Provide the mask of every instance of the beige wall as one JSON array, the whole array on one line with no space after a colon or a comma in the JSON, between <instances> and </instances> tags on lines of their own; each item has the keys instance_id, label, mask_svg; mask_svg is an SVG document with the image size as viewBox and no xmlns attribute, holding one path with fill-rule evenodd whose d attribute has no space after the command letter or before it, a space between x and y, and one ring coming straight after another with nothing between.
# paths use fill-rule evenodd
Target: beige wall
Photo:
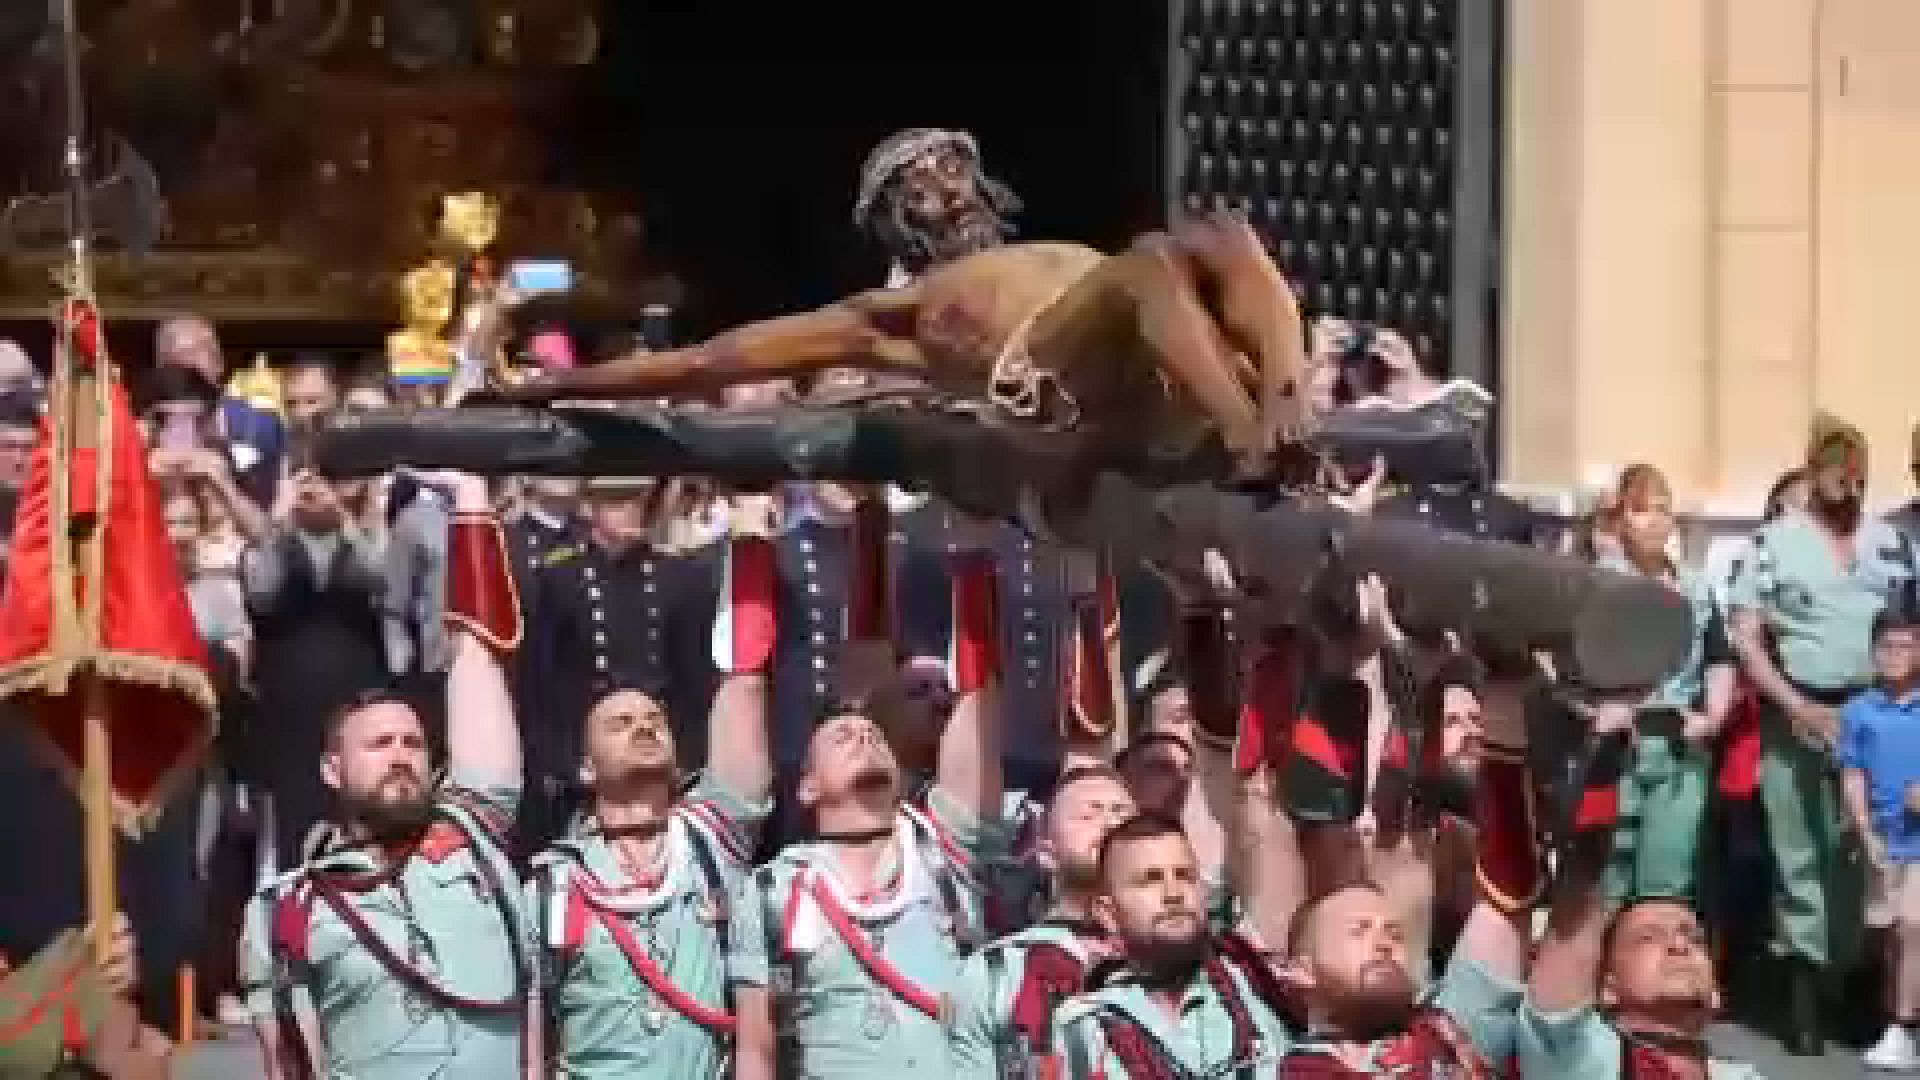
<instances>
[{"instance_id":1,"label":"beige wall","mask_svg":"<svg viewBox=\"0 0 1920 1080\"><path fill-rule=\"evenodd\" d=\"M1589 483L1631 460L1651 460L1669 471L1685 504L1707 511L1751 512L1775 474L1798 458L1814 408L1828 408L1865 428L1875 447L1874 496L1883 504L1906 494L1906 432L1920 415L1920 371L1905 347L1920 319L1920 0L1512 0L1509 41L1508 258L1504 432L1505 475L1520 487L1562 489Z\"/></svg>"}]
</instances>

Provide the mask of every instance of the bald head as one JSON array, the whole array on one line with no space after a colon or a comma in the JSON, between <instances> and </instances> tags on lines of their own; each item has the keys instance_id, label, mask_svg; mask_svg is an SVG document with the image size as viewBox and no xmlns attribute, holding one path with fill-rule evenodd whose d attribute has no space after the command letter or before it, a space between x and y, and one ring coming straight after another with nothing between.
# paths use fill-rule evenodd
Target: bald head
<instances>
[{"instance_id":1,"label":"bald head","mask_svg":"<svg viewBox=\"0 0 1920 1080\"><path fill-rule=\"evenodd\" d=\"M29 355L22 346L10 339L0 339L0 393L8 393L28 389L35 379L35 370Z\"/></svg>"},{"instance_id":2,"label":"bald head","mask_svg":"<svg viewBox=\"0 0 1920 1080\"><path fill-rule=\"evenodd\" d=\"M157 327L155 341L155 358L158 365L190 368L217 386L224 384L226 373L224 360L215 328L210 321L198 315L182 315L167 319Z\"/></svg>"}]
</instances>

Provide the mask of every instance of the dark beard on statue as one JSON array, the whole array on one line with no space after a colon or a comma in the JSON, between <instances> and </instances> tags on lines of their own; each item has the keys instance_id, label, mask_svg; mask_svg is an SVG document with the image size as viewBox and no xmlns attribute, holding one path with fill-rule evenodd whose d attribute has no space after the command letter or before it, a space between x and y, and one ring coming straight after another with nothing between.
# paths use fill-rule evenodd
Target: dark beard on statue
<instances>
[{"instance_id":1,"label":"dark beard on statue","mask_svg":"<svg viewBox=\"0 0 1920 1080\"><path fill-rule=\"evenodd\" d=\"M363 828L374 843L384 846L406 843L418 837L426 828L432 818L433 802L430 792L399 799L383 799L376 797L349 800L345 808L348 819Z\"/></svg>"}]
</instances>

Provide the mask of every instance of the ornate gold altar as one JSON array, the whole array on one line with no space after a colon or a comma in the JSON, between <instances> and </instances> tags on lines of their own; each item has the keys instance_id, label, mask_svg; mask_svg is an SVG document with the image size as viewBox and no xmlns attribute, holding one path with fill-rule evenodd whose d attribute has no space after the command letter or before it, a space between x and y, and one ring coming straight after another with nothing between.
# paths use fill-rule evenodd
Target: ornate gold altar
<instances>
[{"instance_id":1,"label":"ornate gold altar","mask_svg":"<svg viewBox=\"0 0 1920 1080\"><path fill-rule=\"evenodd\" d=\"M636 311L662 289L639 261L640 219L634 207L551 181L560 172L548 153L578 107L583 72L599 48L593 0L81 0L87 91L95 105L94 164L104 175L123 141L157 179L165 211L157 247L145 258L105 250L96 271L103 306L121 316L192 310L222 319L393 321L400 313L400 278L430 250L441 198L452 191L486 191L502 203L499 249L504 255L568 259L575 265L575 302L584 311ZM0 202L58 190L59 76L37 60L31 14L0 19L0 159L0 179ZM63 256L56 235L7 238L0 246L0 315L41 317L54 294L50 272Z\"/></svg>"}]
</instances>

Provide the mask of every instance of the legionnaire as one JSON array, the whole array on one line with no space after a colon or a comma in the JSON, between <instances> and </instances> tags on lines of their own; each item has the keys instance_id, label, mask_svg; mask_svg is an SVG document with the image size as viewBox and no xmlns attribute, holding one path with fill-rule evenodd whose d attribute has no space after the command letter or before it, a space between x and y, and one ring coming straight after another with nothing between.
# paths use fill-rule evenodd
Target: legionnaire
<instances>
[{"instance_id":1,"label":"legionnaire","mask_svg":"<svg viewBox=\"0 0 1920 1080\"><path fill-rule=\"evenodd\" d=\"M991 562L981 541L956 530L953 574L954 638L949 660L956 707L942 735L934 783L921 807L903 802L901 769L865 706L832 708L812 735L796 796L812 817L818 842L791 845L749 879L730 925L729 976L735 987L740 1026L736 1075L746 1080L795 1075L862 1077L951 1074L952 1056L948 1034L963 956L981 937L983 891L978 868L999 846L997 819L1001 796L999 717L995 697L1000 674Z\"/></svg>"},{"instance_id":2,"label":"legionnaire","mask_svg":"<svg viewBox=\"0 0 1920 1080\"><path fill-rule=\"evenodd\" d=\"M1760 789L1775 866L1775 926L1791 963L1785 1044L1793 1054L1818 1054L1822 1045L1818 1009L1822 976L1847 964L1862 914L1857 895L1859 867L1841 861L1843 825L1832 748L1838 734L1838 706L1870 683L1874 673L1870 642L1872 619L1915 574L1914 554L1893 526L1863 516L1867 448L1858 430L1823 418L1808 445L1810 486L1806 510L1789 512L1758 530L1729 591L1730 633L1743 670L1763 699Z\"/></svg>"},{"instance_id":3,"label":"legionnaire","mask_svg":"<svg viewBox=\"0 0 1920 1080\"><path fill-rule=\"evenodd\" d=\"M503 540L488 503L486 484L474 476L443 477L454 501L447 614L455 637L447 687L448 769L444 781L433 782L423 723L410 707L388 696L356 701L335 716L319 768L337 795L348 847L328 851L268 884L251 902L243 938L243 975L269 1078L321 1074L363 1078L500 1077L518 1074L524 1064L524 1012L532 961L521 896L507 848L521 781L520 740L498 655L519 644L521 627Z\"/></svg>"},{"instance_id":4,"label":"legionnaire","mask_svg":"<svg viewBox=\"0 0 1920 1080\"><path fill-rule=\"evenodd\" d=\"M693 740L692 726L705 717L713 680L706 644L712 617L717 561L715 552L667 553L655 546L658 481L631 477L600 477L587 481L585 492L588 528L585 542L552 549L536 579L531 637L536 643L528 664L529 697L540 711L529 720L528 751L533 803L524 815L527 850L536 850L565 826L578 804L578 770L582 756L580 720L610 686L654 688L679 740Z\"/></svg>"},{"instance_id":5,"label":"legionnaire","mask_svg":"<svg viewBox=\"0 0 1920 1080\"><path fill-rule=\"evenodd\" d=\"M1488 1078L1503 1074L1512 1053L1512 1017L1525 964L1525 916L1542 891L1543 872L1519 696L1511 693L1489 698L1486 713L1445 723L1445 701L1432 702L1418 744L1401 752L1422 774L1401 781L1398 790L1419 789L1423 811L1440 809L1436 779L1449 771L1473 774L1477 894L1442 976L1424 985L1426 934L1434 895L1435 854L1430 844L1415 841L1417 827L1388 809L1390 785L1362 786L1364 760L1390 758L1400 735L1379 703L1358 706L1365 722L1341 717L1355 707L1337 704L1343 669L1331 667L1311 684L1292 731L1286 794L1297 806L1317 802L1326 807L1317 822L1303 819L1300 826L1307 881L1322 883L1289 921L1275 993L1294 1030L1278 1075L1338 1077L1376 1075ZM1357 586L1359 638L1395 636L1380 582L1369 577ZM1355 845L1365 853L1360 877L1350 859ZM1438 697L1461 676L1435 680ZM1334 789L1315 797L1310 787L1330 785ZM1368 755L1364 747L1388 745Z\"/></svg>"},{"instance_id":6,"label":"legionnaire","mask_svg":"<svg viewBox=\"0 0 1920 1080\"><path fill-rule=\"evenodd\" d=\"M1664 478L1652 465L1633 465L1622 473L1618 486L1620 556L1600 562L1609 568L1656 577L1686 597L1694 615L1694 640L1686 661L1642 704L1629 779L1621 785L1621 827L1616 830L1616 851L1608 869L1607 894L1615 903L1628 897L1667 896L1698 902L1698 858L1714 755L1712 742L1723 726L1736 694L1737 672L1732 664L1711 655L1725 652L1709 639L1717 634L1716 605L1709 581L1676 564L1666 552L1673 533L1672 495Z\"/></svg>"},{"instance_id":7,"label":"legionnaire","mask_svg":"<svg viewBox=\"0 0 1920 1080\"><path fill-rule=\"evenodd\" d=\"M171 1046L163 1036L141 1025L135 1008L125 999L138 975L131 925L120 915L109 960L105 966L95 964L90 938L75 929L59 935L22 966L10 969L0 963L0 1075L21 1079L88 1074L128 1080L156 1080L167 1075Z\"/></svg>"},{"instance_id":8,"label":"legionnaire","mask_svg":"<svg viewBox=\"0 0 1920 1080\"><path fill-rule=\"evenodd\" d=\"M638 688L615 689L587 714L583 774L594 799L589 810L550 851L536 859L528 900L542 928L545 1012L551 1017L549 1055L558 1076L717 1078L729 1060L735 1023L726 986L724 955L732 896L748 869L770 806L772 775L767 741L768 675L775 633L775 557L767 499L737 499L735 529L726 553L720 614L713 629L714 663L722 674L707 728L707 768L684 792L672 728L657 697Z\"/></svg>"},{"instance_id":9,"label":"legionnaire","mask_svg":"<svg viewBox=\"0 0 1920 1080\"><path fill-rule=\"evenodd\" d=\"M1721 1003L1712 956L1700 920L1684 899L1662 896L1631 898L1617 910L1607 901L1601 871L1612 850L1614 820L1591 815L1574 846L1564 852L1550 926L1535 954L1516 1028L1517 1061L1522 1076L1593 1078L1597 1080L1758 1080L1759 1074L1748 1066L1712 1059L1704 1036ZM1604 795L1626 762L1632 707L1609 703L1596 711L1585 776L1587 794ZM1604 796L1587 804L1605 806Z\"/></svg>"},{"instance_id":10,"label":"legionnaire","mask_svg":"<svg viewBox=\"0 0 1920 1080\"><path fill-rule=\"evenodd\" d=\"M1289 1044L1284 1020L1254 984L1255 973L1218 950L1205 913L1204 890L1194 852L1176 820L1159 814L1139 814L1111 830L1103 841L1098 860L1099 891L1094 912L1120 945L1120 966L1088 992L1067 1000L1056 1013L1056 1052L1070 1078L1106 1076L1134 1078L1268 1075Z\"/></svg>"},{"instance_id":11,"label":"legionnaire","mask_svg":"<svg viewBox=\"0 0 1920 1080\"><path fill-rule=\"evenodd\" d=\"M1051 1024L1055 1005L1085 988L1086 974L1112 952L1107 932L1095 918L1093 906L1098 887L1098 854L1107 832L1135 813L1133 801L1117 773L1105 765L1082 765L1068 770L1058 781L1043 818L1043 840L1038 855L1051 870L1053 903L1040 921L989 944L968 960L953 1033L956 1077L1019 1080L1044 1076L1051 1056Z\"/></svg>"}]
</instances>

